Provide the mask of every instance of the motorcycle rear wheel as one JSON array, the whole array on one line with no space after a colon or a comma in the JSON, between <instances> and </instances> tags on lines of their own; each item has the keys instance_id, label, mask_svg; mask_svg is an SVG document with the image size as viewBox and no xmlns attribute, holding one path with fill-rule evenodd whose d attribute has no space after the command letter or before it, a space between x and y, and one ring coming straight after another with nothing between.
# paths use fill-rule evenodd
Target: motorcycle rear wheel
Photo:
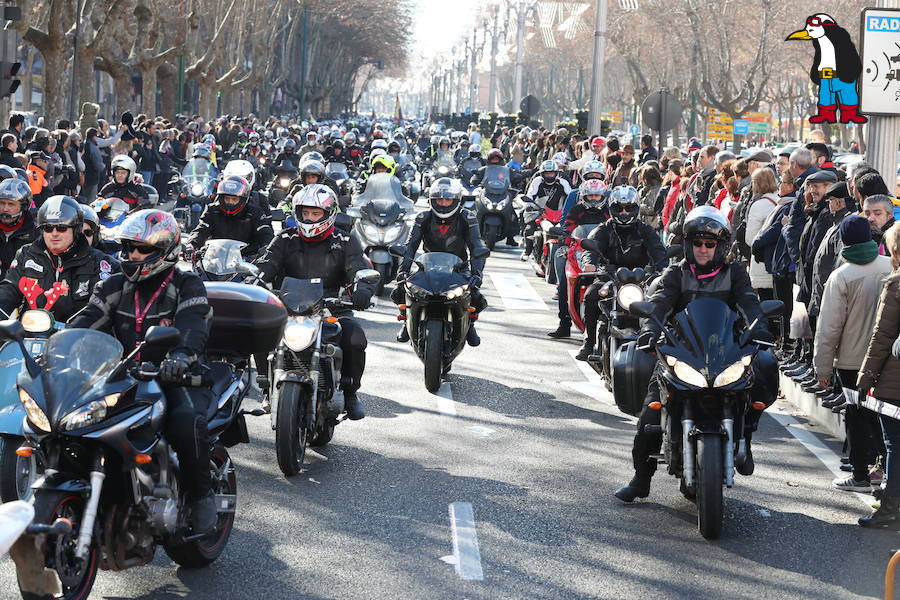
<instances>
[{"instance_id":1,"label":"motorcycle rear wheel","mask_svg":"<svg viewBox=\"0 0 900 600\"><path fill-rule=\"evenodd\" d=\"M34 509L35 513L33 523L51 525L59 518L66 518L72 522L72 533L67 536L57 536L49 537L45 546L45 565L50 557L54 558L56 574L59 579L62 595L54 597L60 600L85 600L91 592L99 567L100 556L96 544L92 543L89 547L85 561L78 561L74 555L85 504L84 498L63 491L51 490L39 490L35 495ZM20 584L20 591L24 597L28 597Z\"/></svg>"},{"instance_id":2,"label":"motorcycle rear wheel","mask_svg":"<svg viewBox=\"0 0 900 600\"><path fill-rule=\"evenodd\" d=\"M301 469L304 461L307 442L307 430L301 426L302 416L305 405L309 400L308 393L299 383L287 381L282 384L277 408L275 444L277 460L280 468L286 476L296 475Z\"/></svg>"},{"instance_id":3,"label":"motorcycle rear wheel","mask_svg":"<svg viewBox=\"0 0 900 600\"><path fill-rule=\"evenodd\" d=\"M425 381L426 389L432 393L436 393L441 385L443 344L443 322L436 320L428 320L425 326L424 353L423 352Z\"/></svg>"},{"instance_id":4,"label":"motorcycle rear wheel","mask_svg":"<svg viewBox=\"0 0 900 600\"><path fill-rule=\"evenodd\" d=\"M701 434L697 440L696 452L697 458L697 489L696 498L698 513L698 528L702 536L706 539L716 539L721 535L723 527L723 437L719 434Z\"/></svg>"}]
</instances>

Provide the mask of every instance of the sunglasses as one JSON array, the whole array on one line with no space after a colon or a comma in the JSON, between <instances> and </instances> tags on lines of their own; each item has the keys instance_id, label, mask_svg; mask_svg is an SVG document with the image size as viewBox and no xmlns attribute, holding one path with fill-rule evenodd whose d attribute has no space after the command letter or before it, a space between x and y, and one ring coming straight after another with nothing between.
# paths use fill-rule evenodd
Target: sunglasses
<instances>
[{"instance_id":1,"label":"sunglasses","mask_svg":"<svg viewBox=\"0 0 900 600\"><path fill-rule=\"evenodd\" d=\"M93 237L94 235L94 231L91 229L87 229L83 231L83 235L86 237Z\"/></svg>"},{"instance_id":2,"label":"sunglasses","mask_svg":"<svg viewBox=\"0 0 900 600\"><path fill-rule=\"evenodd\" d=\"M713 249L717 247L718 242L716 241L702 240L696 239L691 242L695 248L699 248L704 247L708 249Z\"/></svg>"},{"instance_id":3,"label":"sunglasses","mask_svg":"<svg viewBox=\"0 0 900 600\"><path fill-rule=\"evenodd\" d=\"M47 224L41 226L41 230L45 233L51 233L54 231L61 233L63 233L71 229L73 227L69 225L59 225Z\"/></svg>"},{"instance_id":4,"label":"sunglasses","mask_svg":"<svg viewBox=\"0 0 900 600\"><path fill-rule=\"evenodd\" d=\"M612 211L620 213L630 212L634 211L638 205L629 203L630 204L616 204L611 207Z\"/></svg>"},{"instance_id":5,"label":"sunglasses","mask_svg":"<svg viewBox=\"0 0 900 600\"><path fill-rule=\"evenodd\" d=\"M124 246L125 251L129 254L136 252L143 255L148 255L152 254L157 251L155 247L141 244L125 243Z\"/></svg>"}]
</instances>

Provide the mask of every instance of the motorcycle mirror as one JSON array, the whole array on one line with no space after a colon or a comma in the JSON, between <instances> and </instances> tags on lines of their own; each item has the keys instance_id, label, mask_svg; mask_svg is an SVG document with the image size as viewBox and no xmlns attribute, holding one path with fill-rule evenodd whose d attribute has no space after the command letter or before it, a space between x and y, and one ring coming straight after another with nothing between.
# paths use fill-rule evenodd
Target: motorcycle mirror
<instances>
[{"instance_id":1,"label":"motorcycle mirror","mask_svg":"<svg viewBox=\"0 0 900 600\"><path fill-rule=\"evenodd\" d=\"M629 305L628 311L639 317L648 318L652 315L654 307L653 303L645 301L633 302Z\"/></svg>"},{"instance_id":2,"label":"motorcycle mirror","mask_svg":"<svg viewBox=\"0 0 900 600\"><path fill-rule=\"evenodd\" d=\"M623 282L628 282L632 277L632 270L625 267L619 267L615 272L616 280Z\"/></svg>"},{"instance_id":3,"label":"motorcycle mirror","mask_svg":"<svg viewBox=\"0 0 900 600\"><path fill-rule=\"evenodd\" d=\"M285 213L283 209L274 208L270 210L270 212L272 221L279 221L283 222L285 218Z\"/></svg>"},{"instance_id":4,"label":"motorcycle mirror","mask_svg":"<svg viewBox=\"0 0 900 600\"><path fill-rule=\"evenodd\" d=\"M641 283L645 277L646 273L644 269L639 267L632 270L632 278L633 282L637 283Z\"/></svg>"},{"instance_id":5,"label":"motorcycle mirror","mask_svg":"<svg viewBox=\"0 0 900 600\"><path fill-rule=\"evenodd\" d=\"M21 323L17 320L13 319L0 321L0 339L4 339L14 341L19 341L24 339L25 330Z\"/></svg>"},{"instance_id":6,"label":"motorcycle mirror","mask_svg":"<svg viewBox=\"0 0 900 600\"><path fill-rule=\"evenodd\" d=\"M491 253L489 249L485 247L480 247L472 250L472 259L480 260L481 259L486 259Z\"/></svg>"},{"instance_id":7,"label":"motorcycle mirror","mask_svg":"<svg viewBox=\"0 0 900 600\"><path fill-rule=\"evenodd\" d=\"M354 218L360 218L361 216L361 212L359 208L357 207L348 207L345 211L345 212L349 217Z\"/></svg>"},{"instance_id":8,"label":"motorcycle mirror","mask_svg":"<svg viewBox=\"0 0 900 600\"><path fill-rule=\"evenodd\" d=\"M760 306L762 314L767 317L771 317L779 314L784 311L784 302L777 300L766 300L761 302Z\"/></svg>"},{"instance_id":9,"label":"motorcycle mirror","mask_svg":"<svg viewBox=\"0 0 900 600\"><path fill-rule=\"evenodd\" d=\"M254 276L259 273L259 267L251 263L247 262L241 262L237 264L236 269L237 272L243 275L249 275Z\"/></svg>"},{"instance_id":10,"label":"motorcycle mirror","mask_svg":"<svg viewBox=\"0 0 900 600\"><path fill-rule=\"evenodd\" d=\"M376 270L372 269L362 269L357 271L354 277L354 282L356 283L363 282L372 285L376 285L379 281L381 277L380 273Z\"/></svg>"},{"instance_id":11,"label":"motorcycle mirror","mask_svg":"<svg viewBox=\"0 0 900 600\"><path fill-rule=\"evenodd\" d=\"M145 346L152 346L164 349L171 349L178 345L181 341L181 332L175 327L152 326L148 329L144 339Z\"/></svg>"},{"instance_id":12,"label":"motorcycle mirror","mask_svg":"<svg viewBox=\"0 0 900 600\"><path fill-rule=\"evenodd\" d=\"M594 239L589 238L585 238L580 240L580 244L582 248L588 251L593 252L599 252L599 246L598 242Z\"/></svg>"},{"instance_id":13,"label":"motorcycle mirror","mask_svg":"<svg viewBox=\"0 0 900 600\"><path fill-rule=\"evenodd\" d=\"M393 245L389 247L389 253L393 256L399 258L404 258L406 251L406 245Z\"/></svg>"},{"instance_id":14,"label":"motorcycle mirror","mask_svg":"<svg viewBox=\"0 0 900 600\"><path fill-rule=\"evenodd\" d=\"M666 253L667 258L672 259L679 259L683 258L683 247L679 244L672 244L667 248Z\"/></svg>"}]
</instances>

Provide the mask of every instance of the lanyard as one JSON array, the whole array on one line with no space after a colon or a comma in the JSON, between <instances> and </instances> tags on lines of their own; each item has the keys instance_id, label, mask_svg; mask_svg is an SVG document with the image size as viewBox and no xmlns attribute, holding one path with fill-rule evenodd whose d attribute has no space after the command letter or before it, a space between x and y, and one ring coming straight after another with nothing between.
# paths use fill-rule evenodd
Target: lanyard
<instances>
[{"instance_id":1,"label":"lanyard","mask_svg":"<svg viewBox=\"0 0 900 600\"><path fill-rule=\"evenodd\" d=\"M135 347L139 346L143 338L142 328L144 319L152 306L164 289L172 280L174 273L174 268L164 280L153 294L142 311L140 306L139 291L136 286L134 294L135 316L135 332L136 336Z\"/></svg>"}]
</instances>

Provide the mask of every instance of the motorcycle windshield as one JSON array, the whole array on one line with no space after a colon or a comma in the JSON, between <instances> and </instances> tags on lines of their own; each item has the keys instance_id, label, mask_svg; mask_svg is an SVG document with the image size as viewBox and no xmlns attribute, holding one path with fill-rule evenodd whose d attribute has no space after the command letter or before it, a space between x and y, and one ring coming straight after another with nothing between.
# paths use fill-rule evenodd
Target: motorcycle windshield
<instances>
[{"instance_id":1,"label":"motorcycle windshield","mask_svg":"<svg viewBox=\"0 0 900 600\"><path fill-rule=\"evenodd\" d=\"M460 174L464 184L467 184L473 174L482 166L479 160L472 158L465 158L460 164L459 168Z\"/></svg>"},{"instance_id":2,"label":"motorcycle windshield","mask_svg":"<svg viewBox=\"0 0 900 600\"><path fill-rule=\"evenodd\" d=\"M278 295L290 314L307 314L314 311L324 296L323 284L321 279L315 279L303 280L290 277L285 277Z\"/></svg>"},{"instance_id":3,"label":"motorcycle windshield","mask_svg":"<svg viewBox=\"0 0 900 600\"><path fill-rule=\"evenodd\" d=\"M399 168L404 168L412 163L413 157L408 154L400 154L397 159L397 164Z\"/></svg>"},{"instance_id":4,"label":"motorcycle windshield","mask_svg":"<svg viewBox=\"0 0 900 600\"><path fill-rule=\"evenodd\" d=\"M455 166L455 163L452 152L448 151L439 151L434 162L435 169L442 166L447 167L452 170Z\"/></svg>"},{"instance_id":5,"label":"motorcycle windshield","mask_svg":"<svg viewBox=\"0 0 900 600\"><path fill-rule=\"evenodd\" d=\"M106 198L98 211L98 217L103 220L115 225L120 223L128 213L130 209L129 205L122 199L118 198Z\"/></svg>"},{"instance_id":6,"label":"motorcycle windshield","mask_svg":"<svg viewBox=\"0 0 900 600\"><path fill-rule=\"evenodd\" d=\"M405 197L403 193L400 181L395 177L388 173L375 173L368 178L364 192L355 198L353 204L356 206L361 206L369 202L376 200L388 200L393 201L399 204L401 208L408 209L412 207L412 201Z\"/></svg>"},{"instance_id":7,"label":"motorcycle windshield","mask_svg":"<svg viewBox=\"0 0 900 600\"><path fill-rule=\"evenodd\" d=\"M377 199L371 201L362 207L361 212L365 216L371 221L382 227L398 220L401 214L401 208L398 202L392 199L387 200Z\"/></svg>"},{"instance_id":8,"label":"motorcycle windshield","mask_svg":"<svg viewBox=\"0 0 900 600\"><path fill-rule=\"evenodd\" d=\"M420 269L410 277L410 282L432 293L442 293L467 282L456 269L464 262L454 254L439 252L420 254L417 259Z\"/></svg>"},{"instance_id":9,"label":"motorcycle windshield","mask_svg":"<svg viewBox=\"0 0 900 600\"><path fill-rule=\"evenodd\" d=\"M716 374L741 358L742 354L737 341L737 321L739 317L725 302L715 298L698 298L687 305L685 309L676 316L674 329L678 338L691 358L692 365L705 375Z\"/></svg>"},{"instance_id":10,"label":"motorcycle windshield","mask_svg":"<svg viewBox=\"0 0 900 600\"><path fill-rule=\"evenodd\" d=\"M432 252L422 254L417 261L427 270L432 272L453 273L455 267L463 262L459 257L453 254L441 252Z\"/></svg>"},{"instance_id":11,"label":"motorcycle windshield","mask_svg":"<svg viewBox=\"0 0 900 600\"><path fill-rule=\"evenodd\" d=\"M17 396L16 385L18 374L23 370L24 360L18 344L13 342L6 342L0 349L0 419L4 415L12 412L21 406Z\"/></svg>"},{"instance_id":12,"label":"motorcycle windshield","mask_svg":"<svg viewBox=\"0 0 900 600\"><path fill-rule=\"evenodd\" d=\"M596 224L583 224L585 225L580 225L573 230L572 235L573 239L583 239L587 238L590 234L598 225Z\"/></svg>"},{"instance_id":13,"label":"motorcycle windshield","mask_svg":"<svg viewBox=\"0 0 900 600\"><path fill-rule=\"evenodd\" d=\"M120 363L124 348L116 339L109 335L95 330L85 329L64 329L50 337L44 355L44 383L49 405L51 422L55 422L67 414L94 398L89 392L94 386L101 387L109 373Z\"/></svg>"},{"instance_id":14,"label":"motorcycle windshield","mask_svg":"<svg viewBox=\"0 0 900 600\"><path fill-rule=\"evenodd\" d=\"M187 163L182 172L182 177L188 184L196 182L204 183L208 180L216 177L217 173L216 169L211 162L204 159L193 158Z\"/></svg>"},{"instance_id":15,"label":"motorcycle windshield","mask_svg":"<svg viewBox=\"0 0 900 600\"><path fill-rule=\"evenodd\" d=\"M485 169L483 184L486 188L490 182L502 182L503 185L508 188L510 179L510 173L509 168L503 165L488 165Z\"/></svg>"},{"instance_id":16,"label":"motorcycle windshield","mask_svg":"<svg viewBox=\"0 0 900 600\"><path fill-rule=\"evenodd\" d=\"M326 177L330 177L331 179L338 180L348 179L349 175L347 167L344 163L336 162L331 162L326 165L325 172Z\"/></svg>"},{"instance_id":17,"label":"motorcycle windshield","mask_svg":"<svg viewBox=\"0 0 900 600\"><path fill-rule=\"evenodd\" d=\"M201 265L204 271L211 274L218 275L228 275L237 273L237 266L244 260L241 251L247 244L241 241L225 239L207 241L203 254Z\"/></svg>"}]
</instances>

